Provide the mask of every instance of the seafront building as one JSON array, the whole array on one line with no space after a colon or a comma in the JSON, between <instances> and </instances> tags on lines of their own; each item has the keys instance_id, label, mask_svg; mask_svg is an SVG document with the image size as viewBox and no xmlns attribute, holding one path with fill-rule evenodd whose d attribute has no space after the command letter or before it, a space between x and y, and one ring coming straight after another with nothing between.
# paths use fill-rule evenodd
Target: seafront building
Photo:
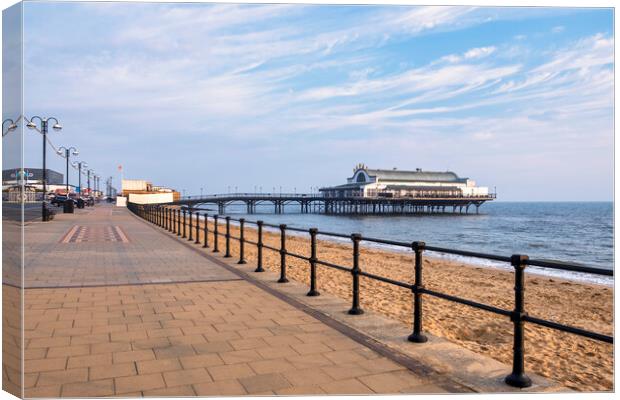
<instances>
[{"instance_id":1,"label":"seafront building","mask_svg":"<svg viewBox=\"0 0 620 400\"><path fill-rule=\"evenodd\" d=\"M40 201L42 197L43 183L43 170L40 168L13 168L2 170L2 185L3 201L14 202L24 201L25 202L33 202ZM48 192L52 192L58 194L66 194L66 190L67 186L63 174L50 169L46 169L46 179L47 183L46 188ZM69 191L75 191L75 185L69 185Z\"/></svg>"},{"instance_id":2,"label":"seafront building","mask_svg":"<svg viewBox=\"0 0 620 400\"><path fill-rule=\"evenodd\" d=\"M173 189L162 186L153 185L150 181L133 179L122 179L121 184L121 196L117 198L117 205L125 205L127 201L138 204L168 203L170 202L180 200L180 193Z\"/></svg>"},{"instance_id":3,"label":"seafront building","mask_svg":"<svg viewBox=\"0 0 620 400\"><path fill-rule=\"evenodd\" d=\"M426 171L419 168L413 171L393 169L370 169L365 165L360 163L353 170L353 175L347 179L347 183L341 185L319 189L323 196L329 198L349 198L353 197L372 198L424 198L428 197L441 198L468 197L489 197L488 187L476 186L476 182L468 178L461 178L456 173L449 171L444 172Z\"/></svg>"}]
</instances>

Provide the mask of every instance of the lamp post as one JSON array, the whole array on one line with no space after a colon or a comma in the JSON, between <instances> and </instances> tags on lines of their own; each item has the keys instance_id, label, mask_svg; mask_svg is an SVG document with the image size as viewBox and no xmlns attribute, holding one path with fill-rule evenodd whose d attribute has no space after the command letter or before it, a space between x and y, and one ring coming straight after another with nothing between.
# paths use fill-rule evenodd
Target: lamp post
<instances>
[{"instance_id":1,"label":"lamp post","mask_svg":"<svg viewBox=\"0 0 620 400\"><path fill-rule=\"evenodd\" d=\"M69 163L70 155L72 154L76 156L80 154L79 153L78 151L75 147L71 147L67 148L63 146L62 146L57 150L57 154L66 159L66 185L67 197L69 193Z\"/></svg>"},{"instance_id":2,"label":"lamp post","mask_svg":"<svg viewBox=\"0 0 620 400\"><path fill-rule=\"evenodd\" d=\"M87 172L87 186L89 195L90 197L91 191L90 179L91 173L94 171L91 169L87 169L86 174Z\"/></svg>"},{"instance_id":3,"label":"lamp post","mask_svg":"<svg viewBox=\"0 0 620 400\"><path fill-rule=\"evenodd\" d=\"M2 123L2 137L6 136L9 132L14 131L17 127L16 123L11 119L9 118L10 119L5 119ZM9 124L7 129L5 133L5 127L4 129L5 123L9 123Z\"/></svg>"},{"instance_id":4,"label":"lamp post","mask_svg":"<svg viewBox=\"0 0 620 400\"><path fill-rule=\"evenodd\" d=\"M89 165L85 162L81 161L79 162L74 162L73 161L72 166L78 170L78 177L79 181L78 186L78 191L81 196L81 182L82 168L87 168L88 166Z\"/></svg>"},{"instance_id":5,"label":"lamp post","mask_svg":"<svg viewBox=\"0 0 620 400\"><path fill-rule=\"evenodd\" d=\"M42 214L42 221L48 221L49 219L45 202L46 198L47 189L46 180L47 182L46 165L46 143L47 139L48 125L50 121L56 121L52 128L57 131L61 131L62 127L59 122L55 117L51 117L43 118L39 116L33 116L28 123L27 126L30 129L36 129L37 127L33 120L37 118L40 122L40 131L42 135L43 140L42 161L42 187L43 191Z\"/></svg>"}]
</instances>

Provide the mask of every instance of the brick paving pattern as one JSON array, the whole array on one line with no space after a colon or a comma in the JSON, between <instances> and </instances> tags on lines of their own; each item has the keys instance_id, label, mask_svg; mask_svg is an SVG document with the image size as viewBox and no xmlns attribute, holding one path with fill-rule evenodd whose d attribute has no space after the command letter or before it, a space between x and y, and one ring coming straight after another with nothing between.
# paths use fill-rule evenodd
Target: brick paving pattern
<instances>
[{"instance_id":1,"label":"brick paving pattern","mask_svg":"<svg viewBox=\"0 0 620 400\"><path fill-rule=\"evenodd\" d=\"M237 276L221 268L205 268L204 258L180 246L170 238L162 235L143 222L138 220L125 209L115 209L109 206L98 206L83 213L69 214L58 214L52 224L34 223L25 227L25 264L24 278L26 287L47 287L86 286L120 284L136 284L166 282L205 281L239 279Z\"/></svg>"},{"instance_id":2,"label":"brick paving pattern","mask_svg":"<svg viewBox=\"0 0 620 400\"><path fill-rule=\"evenodd\" d=\"M38 239L53 238L52 244L38 243L35 248L52 250L45 257L32 254L33 265L27 266L26 275L43 275L26 277L30 286L49 286L25 290L25 345L24 384L26 397L157 396L208 396L276 394L327 394L432 393L445 390L358 343L332 328L206 259L130 215L128 211L101 206L79 220L79 226L120 226L130 241L85 241L78 243L59 243L59 239L77 224L74 218L45 225ZM109 284L101 287L78 287L93 282ZM61 268L61 261L74 260ZM49 272L44 266L42 259L47 260Z\"/></svg>"},{"instance_id":3,"label":"brick paving pattern","mask_svg":"<svg viewBox=\"0 0 620 400\"><path fill-rule=\"evenodd\" d=\"M122 242L127 243L129 242L125 234L119 226L114 226L110 225L98 227L93 227L74 225L61 240L61 243L76 243L101 241L108 242Z\"/></svg>"}]
</instances>

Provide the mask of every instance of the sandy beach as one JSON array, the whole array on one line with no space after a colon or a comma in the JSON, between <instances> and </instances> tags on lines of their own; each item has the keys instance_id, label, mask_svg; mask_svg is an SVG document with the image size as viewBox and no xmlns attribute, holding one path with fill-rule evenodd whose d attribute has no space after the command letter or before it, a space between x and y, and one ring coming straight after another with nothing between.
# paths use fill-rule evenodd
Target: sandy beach
<instances>
[{"instance_id":1,"label":"sandy beach","mask_svg":"<svg viewBox=\"0 0 620 400\"><path fill-rule=\"evenodd\" d=\"M592 340L526 323L526 370L551 378L574 390L597 391L613 389L613 346ZM613 288L529 274L526 278L526 309L529 315L606 334L613 334ZM429 296L424 297L424 330L474 351L491 357L509 365L512 361L512 324L506 317ZM424 256L424 283L427 288L510 310L513 308L513 272L482 267ZM360 287L362 308L373 310L412 326L412 293L405 289L362 277ZM361 243L360 267L367 272L406 282L413 283L413 255L366 247ZM351 274L319 265L317 274L318 290L346 299L351 298ZM317 255L319 259L348 267L352 265L351 245L321 240L320 235ZM309 284L309 262L287 256L288 278ZM309 241L306 237L287 236L287 251L309 257L310 248ZM263 255L264 269L279 271L280 258L277 252L265 249ZM279 234L264 230L263 244L278 248L280 244ZM245 244L245 256L248 263L256 263L256 245ZM245 239L256 242L256 230L246 224ZM220 252L225 250L224 223L221 219L219 240ZM239 245L238 240L231 240L232 257L238 257ZM238 236L238 229L231 224L231 236ZM213 245L213 235L209 234L210 245ZM209 230L214 228L209 220Z\"/></svg>"}]
</instances>

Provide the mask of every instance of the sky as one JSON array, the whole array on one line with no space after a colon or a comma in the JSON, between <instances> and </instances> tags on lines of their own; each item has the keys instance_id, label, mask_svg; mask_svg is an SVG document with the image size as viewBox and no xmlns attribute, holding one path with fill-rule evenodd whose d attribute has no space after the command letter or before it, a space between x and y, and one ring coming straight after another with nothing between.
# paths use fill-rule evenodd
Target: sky
<instances>
[{"instance_id":1,"label":"sky","mask_svg":"<svg viewBox=\"0 0 620 400\"><path fill-rule=\"evenodd\" d=\"M497 192L499 201L613 200L613 10L600 8L477 8L471 7L260 5L156 3L78 3L30 2L24 4L23 59L25 115L57 116L64 130L49 135L54 146L76 146L81 156L100 176L112 176L118 186L120 164L126 178L144 179L190 194L208 193L269 191L309 192L311 188L345 183L358 162L373 168L451 170ZM40 166L41 138L35 131L25 132L25 166ZM64 159L52 155L49 166L64 173Z\"/></svg>"}]
</instances>

